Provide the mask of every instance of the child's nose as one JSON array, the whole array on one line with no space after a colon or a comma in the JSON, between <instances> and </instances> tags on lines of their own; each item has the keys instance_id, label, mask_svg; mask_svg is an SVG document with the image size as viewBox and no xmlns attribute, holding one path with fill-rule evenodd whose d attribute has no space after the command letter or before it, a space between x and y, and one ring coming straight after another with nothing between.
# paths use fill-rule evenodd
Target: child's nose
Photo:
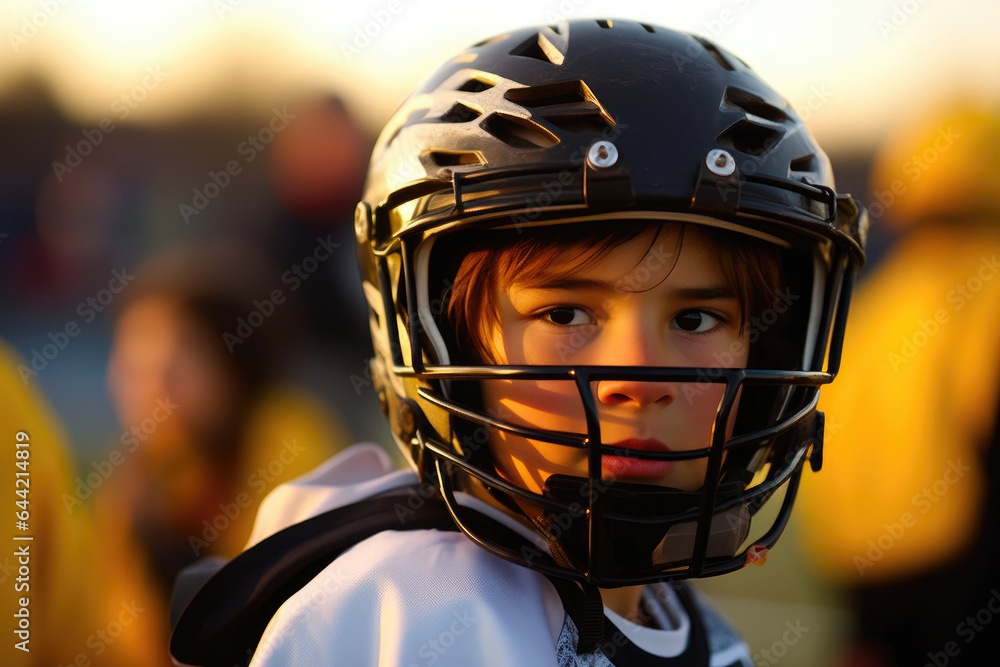
<instances>
[{"instance_id":1,"label":"child's nose","mask_svg":"<svg viewBox=\"0 0 1000 667\"><path fill-rule=\"evenodd\" d=\"M603 363L609 365L619 365L640 368L672 365L675 361L654 320L635 317L621 319L622 326L608 341L609 346L605 351ZM673 383L624 380L599 381L597 389L597 400L606 405L631 405L639 407L655 404L667 405L672 403L677 393L677 385Z\"/></svg>"},{"instance_id":2,"label":"child's nose","mask_svg":"<svg viewBox=\"0 0 1000 667\"><path fill-rule=\"evenodd\" d=\"M599 381L597 389L597 397L600 402L606 405L630 405L636 407L643 407L655 404L668 405L674 401L677 393L676 385L672 383L635 381L613 381Z\"/></svg>"}]
</instances>

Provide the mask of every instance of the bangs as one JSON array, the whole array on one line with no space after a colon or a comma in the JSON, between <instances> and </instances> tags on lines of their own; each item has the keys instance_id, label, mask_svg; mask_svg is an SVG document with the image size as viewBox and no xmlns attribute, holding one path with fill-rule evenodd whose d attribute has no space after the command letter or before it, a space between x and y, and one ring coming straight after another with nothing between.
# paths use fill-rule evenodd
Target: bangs
<instances>
[{"instance_id":1,"label":"bangs","mask_svg":"<svg viewBox=\"0 0 1000 667\"><path fill-rule=\"evenodd\" d=\"M459 359L468 362L495 364L500 363L488 344L492 332L500 326L498 295L516 283L541 283L553 276L552 266L556 263L573 266L569 274L561 272L562 276L569 275L604 257L616 247L633 239L652 229L656 230L650 248L660 234L663 224L628 224L609 230L606 221L573 225L572 235L558 225L532 229L529 235L520 230L491 232L482 236L489 237L467 248L450 290L445 310L446 328L455 333L455 346Z\"/></svg>"},{"instance_id":2,"label":"bangs","mask_svg":"<svg viewBox=\"0 0 1000 667\"><path fill-rule=\"evenodd\" d=\"M607 221L562 225L554 225L532 229L528 232L506 230L482 233L475 243L452 248L450 255L461 259L446 299L444 330L454 335L453 348L457 354L455 361L496 365L501 363L491 346L492 335L500 326L499 295L516 284L539 285L570 276L604 257L617 247L645 234L651 234L649 244L639 257L636 265L642 262L671 225L679 229L671 256L676 263L688 223L662 222L622 223L609 230ZM698 226L698 230L718 254L722 273L739 300L742 333L749 319L748 314L761 312L768 307L782 283L780 250L770 243L717 228Z\"/></svg>"}]
</instances>

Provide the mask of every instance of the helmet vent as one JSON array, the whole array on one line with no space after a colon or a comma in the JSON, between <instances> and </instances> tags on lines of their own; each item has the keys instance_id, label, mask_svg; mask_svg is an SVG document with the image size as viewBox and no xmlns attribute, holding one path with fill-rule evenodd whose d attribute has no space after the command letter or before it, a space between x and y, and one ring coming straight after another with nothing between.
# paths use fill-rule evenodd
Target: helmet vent
<instances>
[{"instance_id":1,"label":"helmet vent","mask_svg":"<svg viewBox=\"0 0 1000 667\"><path fill-rule=\"evenodd\" d=\"M729 127L716 138L719 145L733 148L735 150L750 155L759 156L771 150L783 134L780 130L745 119L741 119Z\"/></svg>"},{"instance_id":2,"label":"helmet vent","mask_svg":"<svg viewBox=\"0 0 1000 667\"><path fill-rule=\"evenodd\" d=\"M647 32L651 33L655 33L655 30L653 26L645 23L640 23L640 24Z\"/></svg>"},{"instance_id":3,"label":"helmet vent","mask_svg":"<svg viewBox=\"0 0 1000 667\"><path fill-rule=\"evenodd\" d=\"M818 162L814 153L791 161L790 164L790 172L798 172L815 173L818 169Z\"/></svg>"},{"instance_id":4,"label":"helmet vent","mask_svg":"<svg viewBox=\"0 0 1000 667\"><path fill-rule=\"evenodd\" d=\"M613 27L613 22L610 20L596 20L597 24L602 28L609 29Z\"/></svg>"},{"instance_id":5,"label":"helmet vent","mask_svg":"<svg viewBox=\"0 0 1000 667\"><path fill-rule=\"evenodd\" d=\"M599 132L614 126L614 122L583 81L577 80L539 86L509 89L505 94L505 99L529 109L535 110L537 114L561 129L576 132Z\"/></svg>"},{"instance_id":6,"label":"helmet vent","mask_svg":"<svg viewBox=\"0 0 1000 667\"><path fill-rule=\"evenodd\" d=\"M558 105L581 104L587 103L596 108L593 95L582 81L577 80L539 86L515 88L509 89L504 95L505 99L529 108L542 108Z\"/></svg>"},{"instance_id":7,"label":"helmet vent","mask_svg":"<svg viewBox=\"0 0 1000 667\"><path fill-rule=\"evenodd\" d=\"M490 89L496 84L475 77L468 80L456 89L459 91L475 93Z\"/></svg>"},{"instance_id":8,"label":"helmet vent","mask_svg":"<svg viewBox=\"0 0 1000 667\"><path fill-rule=\"evenodd\" d=\"M481 114L481 112L458 101L444 114L440 118L440 122L457 123L467 122L478 118Z\"/></svg>"},{"instance_id":9,"label":"helmet vent","mask_svg":"<svg viewBox=\"0 0 1000 667\"><path fill-rule=\"evenodd\" d=\"M569 132L586 133L594 134L602 132L611 126L599 113L589 113L571 114L567 114L548 116L546 119L561 129Z\"/></svg>"},{"instance_id":10,"label":"helmet vent","mask_svg":"<svg viewBox=\"0 0 1000 667\"><path fill-rule=\"evenodd\" d=\"M693 36L706 50L717 63L727 71L735 71L734 67L729 61L713 43L705 39L698 36Z\"/></svg>"},{"instance_id":11,"label":"helmet vent","mask_svg":"<svg viewBox=\"0 0 1000 667\"><path fill-rule=\"evenodd\" d=\"M510 55L534 58L541 61L550 63L558 66L563 64L564 54L543 32L538 32L510 52ZM557 38L559 33L553 33Z\"/></svg>"},{"instance_id":12,"label":"helmet vent","mask_svg":"<svg viewBox=\"0 0 1000 667\"><path fill-rule=\"evenodd\" d=\"M777 123L783 123L789 121L789 116L781 109L760 97L747 91L730 86L725 89L724 102L730 106L738 108L746 112Z\"/></svg>"},{"instance_id":13,"label":"helmet vent","mask_svg":"<svg viewBox=\"0 0 1000 667\"><path fill-rule=\"evenodd\" d=\"M433 163L440 167L447 167L463 165L484 165L485 161L481 154L475 151L432 151L427 155Z\"/></svg>"},{"instance_id":14,"label":"helmet vent","mask_svg":"<svg viewBox=\"0 0 1000 667\"><path fill-rule=\"evenodd\" d=\"M532 121L496 112L490 115L482 122L481 127L493 136L514 148L547 148L559 144L559 139L549 131L540 125Z\"/></svg>"}]
</instances>

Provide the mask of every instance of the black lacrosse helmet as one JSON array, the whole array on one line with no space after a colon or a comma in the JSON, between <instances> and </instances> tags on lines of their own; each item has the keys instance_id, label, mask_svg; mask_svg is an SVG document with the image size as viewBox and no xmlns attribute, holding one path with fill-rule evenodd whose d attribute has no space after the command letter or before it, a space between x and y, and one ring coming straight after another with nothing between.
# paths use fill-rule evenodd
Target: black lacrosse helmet
<instances>
[{"instance_id":1,"label":"black lacrosse helmet","mask_svg":"<svg viewBox=\"0 0 1000 667\"><path fill-rule=\"evenodd\" d=\"M581 19L508 32L476 43L444 64L417 88L390 119L373 150L364 198L355 211L358 251L375 352L371 365L375 389L396 441L423 478L437 486L463 532L492 553L550 574L609 587L724 573L765 556L786 524L804 463L820 469L823 416L815 410L820 386L832 381L838 369L849 301L856 273L863 264L868 215L849 195L837 194L829 161L793 108L740 59L702 37L634 21ZM794 346L769 368L667 368L592 366L490 366L460 358L443 316L458 253L470 239L508 238L556 225L572 236L573 224L617 226L666 222L720 229L778 246L793 301L784 315L783 335ZM725 384L711 440L695 452L629 452L638 459L707 459L705 483L695 491L602 482L601 455L615 453L602 442L593 386L608 380ZM501 378L505 381L562 381L578 388L587 426L577 433L547 431L503 420L481 403L475 386ZM496 430L588 452L589 475L552 479L542 494L528 491L499 476L479 435ZM483 497L520 522L533 537L520 541L481 532L456 493ZM751 525L758 511L776 493L777 512L763 527ZM540 508L541 517L524 517L524 504ZM727 435L725 427L735 409L736 429Z\"/></svg>"}]
</instances>

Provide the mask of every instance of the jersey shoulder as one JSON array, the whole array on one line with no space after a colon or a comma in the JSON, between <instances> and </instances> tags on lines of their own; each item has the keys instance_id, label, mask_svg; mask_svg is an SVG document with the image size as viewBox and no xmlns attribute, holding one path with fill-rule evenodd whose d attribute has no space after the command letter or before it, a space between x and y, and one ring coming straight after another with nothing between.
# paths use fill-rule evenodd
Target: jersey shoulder
<instances>
[{"instance_id":1,"label":"jersey shoulder","mask_svg":"<svg viewBox=\"0 0 1000 667\"><path fill-rule=\"evenodd\" d=\"M295 664L350 664L359 666L385 664L434 664L441 667L475 664L538 664L540 656L553 655L565 614L557 592L543 575L493 556L456 532L433 530L382 531L352 547L283 604L266 629L251 664L255 666Z\"/></svg>"}]
</instances>

